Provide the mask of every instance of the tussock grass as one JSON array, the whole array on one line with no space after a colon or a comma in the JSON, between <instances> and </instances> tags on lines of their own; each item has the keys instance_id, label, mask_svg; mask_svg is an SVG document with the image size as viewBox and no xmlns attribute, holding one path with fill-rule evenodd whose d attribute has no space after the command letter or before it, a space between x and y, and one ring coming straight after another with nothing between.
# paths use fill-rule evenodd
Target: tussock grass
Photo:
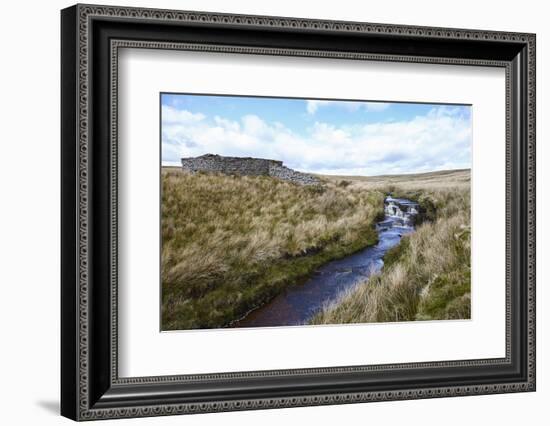
<instances>
[{"instance_id":1,"label":"tussock grass","mask_svg":"<svg viewBox=\"0 0 550 426\"><path fill-rule=\"evenodd\" d=\"M233 176L203 174L191 175L177 169L167 168L162 170L162 249L161 264L162 286L162 329L166 330L220 327L240 318L248 311L272 298L288 285L298 283L316 268L327 261L344 256L376 242L377 236L372 224L383 214L383 193L377 190L366 191L362 188L326 180L322 186L301 186L269 177Z\"/></svg>"},{"instance_id":2,"label":"tussock grass","mask_svg":"<svg viewBox=\"0 0 550 426\"><path fill-rule=\"evenodd\" d=\"M383 270L344 294L335 302L326 306L311 320L311 324L325 324L455 319L470 319L470 185L469 170L426 175L357 179L348 187L391 192L398 197L404 197L417 200L420 204L424 222L418 226L416 232L402 239L401 243L386 254Z\"/></svg>"}]
</instances>

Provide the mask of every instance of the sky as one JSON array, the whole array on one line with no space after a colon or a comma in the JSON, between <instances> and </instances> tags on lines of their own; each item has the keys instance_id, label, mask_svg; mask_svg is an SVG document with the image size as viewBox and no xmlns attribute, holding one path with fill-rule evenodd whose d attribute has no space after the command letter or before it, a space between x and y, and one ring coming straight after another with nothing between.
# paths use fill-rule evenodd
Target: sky
<instances>
[{"instance_id":1,"label":"sky","mask_svg":"<svg viewBox=\"0 0 550 426\"><path fill-rule=\"evenodd\" d=\"M282 160L286 166L300 171L320 174L373 176L387 174L415 173L442 170L470 168L472 139L471 106L367 101L351 101L175 94L163 94L161 96L161 136L163 165L180 165L180 158L200 156L208 153L229 156L253 157Z\"/></svg>"}]
</instances>

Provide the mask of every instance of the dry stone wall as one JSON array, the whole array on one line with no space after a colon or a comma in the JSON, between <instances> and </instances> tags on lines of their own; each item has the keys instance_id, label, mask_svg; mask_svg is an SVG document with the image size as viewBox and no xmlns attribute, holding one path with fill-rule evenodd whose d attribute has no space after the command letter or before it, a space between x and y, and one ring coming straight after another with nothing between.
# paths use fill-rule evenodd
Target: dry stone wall
<instances>
[{"instance_id":1,"label":"dry stone wall","mask_svg":"<svg viewBox=\"0 0 550 426\"><path fill-rule=\"evenodd\" d=\"M270 165L269 171L269 175L283 180L289 181L303 185L314 185L319 184L319 180L315 177L311 175L304 173L299 172L289 168L281 164L282 165Z\"/></svg>"},{"instance_id":2,"label":"dry stone wall","mask_svg":"<svg viewBox=\"0 0 550 426\"><path fill-rule=\"evenodd\" d=\"M181 159L182 168L187 171L193 173L201 172L212 173L220 173L230 175L257 176L270 176L303 185L312 185L319 184L319 180L314 176L304 173L299 172L284 166L282 161L273 160L248 157L228 157L211 154L207 154L198 157L184 158Z\"/></svg>"}]
</instances>

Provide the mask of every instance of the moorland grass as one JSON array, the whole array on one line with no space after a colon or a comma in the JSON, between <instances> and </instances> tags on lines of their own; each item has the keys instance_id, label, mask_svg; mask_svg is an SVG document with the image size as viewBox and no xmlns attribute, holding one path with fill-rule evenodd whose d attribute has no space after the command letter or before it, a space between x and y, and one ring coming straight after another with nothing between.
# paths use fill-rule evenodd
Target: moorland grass
<instances>
[{"instance_id":1,"label":"moorland grass","mask_svg":"<svg viewBox=\"0 0 550 426\"><path fill-rule=\"evenodd\" d=\"M365 191L360 185L342 184L338 181L325 180L322 185L302 186L269 177L235 176L204 174L191 175L174 168L162 170L162 248L161 265L162 287L162 330L223 327L240 318L250 310L268 301L288 286L300 282L319 266L330 260L347 255L378 241L374 225L383 213L383 192L377 189Z\"/></svg>"}]
</instances>

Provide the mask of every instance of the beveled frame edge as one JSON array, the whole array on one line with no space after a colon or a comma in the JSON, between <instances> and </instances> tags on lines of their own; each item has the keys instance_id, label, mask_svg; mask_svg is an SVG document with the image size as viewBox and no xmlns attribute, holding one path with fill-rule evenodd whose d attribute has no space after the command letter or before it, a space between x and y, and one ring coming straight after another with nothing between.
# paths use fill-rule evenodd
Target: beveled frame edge
<instances>
[{"instance_id":1,"label":"beveled frame edge","mask_svg":"<svg viewBox=\"0 0 550 426\"><path fill-rule=\"evenodd\" d=\"M111 371L111 383L116 384L138 384L171 383L178 381L188 381L251 378L249 377L294 376L308 374L328 374L332 373L380 371L410 368L476 366L510 363L511 340L510 293L510 276L506 275L506 349L504 358L458 360L453 361L420 362L408 363L347 366L336 367L249 371L225 373L198 374L120 378L118 374L118 340L117 317L118 298L117 293L117 252L118 194L117 177L118 133L117 129L118 105L118 52L122 48L196 51L200 52L304 57L336 59L380 61L390 62L482 66L504 68L507 89L506 98L510 97L510 81L511 67L509 63L504 61L451 59L434 57L420 58L414 56L369 54L310 50L247 47L226 45L207 45L188 43L157 42L113 39L110 43L111 77L111 183L111 221L112 225L111 236L111 263L113 270L111 277L111 344L112 348ZM506 129L506 159L510 161L510 131ZM510 181L506 181L506 202L510 203ZM510 212L507 208L506 229L510 227ZM510 113L507 105L507 121ZM507 253L510 253L510 247L506 247Z\"/></svg>"},{"instance_id":2,"label":"beveled frame edge","mask_svg":"<svg viewBox=\"0 0 550 426\"><path fill-rule=\"evenodd\" d=\"M504 32L448 29L301 19L128 8L79 5L64 11L62 34L62 50L76 52L73 64L63 64L63 91L62 126L63 130L62 155L63 170L62 179L74 179L73 185L62 184L62 252L63 260L62 314L64 336L72 335L75 347L62 349L63 374L62 383L76 392L73 399L67 391L62 394L62 411L65 416L80 420L119 417L126 417L298 406L400 399L408 399L535 390L535 232L535 35ZM88 36L89 20L94 17L113 17L162 21L218 23L228 25L310 29L318 31L375 33L387 35L396 34L409 34L414 37L506 41L524 44L527 50L527 107L517 106L522 114L527 137L526 151L527 179L523 198L527 205L527 224L528 240L526 257L528 282L526 290L527 322L527 381L476 386L458 386L376 392L342 393L296 397L263 398L194 404L166 404L128 408L90 408L88 383L89 329L88 270L89 178L87 121L89 93L88 76L88 59L90 43ZM71 112L66 105L78 104L78 111ZM182 376L168 376L167 381L180 381ZM77 255L76 265L65 267ZM67 288L75 285L75 280L78 285L72 294ZM159 378L148 378L144 383L155 382ZM74 320L72 324L67 324L67 317ZM511 176L507 163L507 177ZM116 244L110 248L116 253Z\"/></svg>"}]
</instances>

